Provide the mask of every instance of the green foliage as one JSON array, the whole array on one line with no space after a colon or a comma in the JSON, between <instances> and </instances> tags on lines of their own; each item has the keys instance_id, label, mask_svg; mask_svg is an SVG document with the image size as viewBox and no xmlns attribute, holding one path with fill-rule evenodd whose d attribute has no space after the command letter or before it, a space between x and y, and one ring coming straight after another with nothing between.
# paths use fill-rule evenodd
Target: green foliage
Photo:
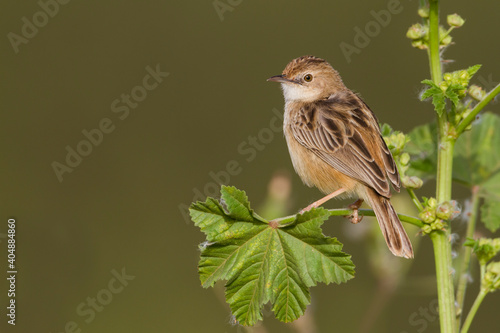
<instances>
[{"instance_id":1,"label":"green foliage","mask_svg":"<svg viewBox=\"0 0 500 333\"><path fill-rule=\"evenodd\" d=\"M404 150L411 155L411 163L408 172L409 175L413 175L425 180L435 177L437 170L437 127L435 122L432 123L416 127L408 134L410 140Z\"/></svg>"},{"instance_id":2,"label":"green foliage","mask_svg":"<svg viewBox=\"0 0 500 333\"><path fill-rule=\"evenodd\" d=\"M199 274L202 285L206 288L214 285L217 280L226 280L226 299L236 320L244 325L253 325L262 318L261 308L265 303L272 302L273 311L278 319L285 322L293 321L302 315L310 301L309 287L314 286L319 282L330 283L342 283L354 277L354 266L349 255L341 251L343 245L335 239L323 235L321 225L329 216L328 211L322 208L314 209L296 217L291 223L281 224L276 221L267 221L254 213L245 193L233 187L222 186L221 191L223 205L213 198L209 198L204 202L198 202L191 205L190 210L192 221L207 235L207 240L201 248L201 259L199 263Z\"/></svg>"},{"instance_id":3,"label":"green foliage","mask_svg":"<svg viewBox=\"0 0 500 333\"><path fill-rule=\"evenodd\" d=\"M423 181L419 178L415 176L410 176L406 175L406 172L410 166L410 155L406 152L404 152L406 144L410 141L409 137L403 133L398 131L394 131L388 124L382 124L381 127L381 133L383 137L385 142L390 150L393 157L397 165L400 176L404 187L410 189L418 189L423 185Z\"/></svg>"},{"instance_id":4,"label":"green foliage","mask_svg":"<svg viewBox=\"0 0 500 333\"><path fill-rule=\"evenodd\" d=\"M429 33L430 29L429 18L430 11L428 6L424 5L418 9L418 15L424 19L424 24L418 23L411 26L406 33L406 37L412 40L412 46L419 49L429 49L430 34ZM451 44L452 40L450 33L453 29L461 27L466 22L457 14L452 14L447 16L447 22L450 27L447 31L443 26L438 26L439 47L445 47Z\"/></svg>"},{"instance_id":5,"label":"green foliage","mask_svg":"<svg viewBox=\"0 0 500 333\"><path fill-rule=\"evenodd\" d=\"M433 81L429 80L423 80L422 82L430 87L422 94L421 99L422 101L432 96L432 103L435 109L439 116L442 116L446 105L446 91L444 91L437 85Z\"/></svg>"},{"instance_id":6,"label":"green foliage","mask_svg":"<svg viewBox=\"0 0 500 333\"><path fill-rule=\"evenodd\" d=\"M452 103L452 110L455 110L459 105L460 99L466 96L468 84L473 75L480 69L481 65L470 66L467 70L461 70L443 74L444 80L437 85L431 80L423 80L422 82L430 87L422 94L421 99L422 100L432 97L432 102L439 117L441 117L446 108L446 98Z\"/></svg>"},{"instance_id":7,"label":"green foliage","mask_svg":"<svg viewBox=\"0 0 500 333\"><path fill-rule=\"evenodd\" d=\"M485 276L482 282L482 288L488 291L488 292L492 292L497 290L500 289L500 262L493 262L489 264L488 264L486 268Z\"/></svg>"},{"instance_id":8,"label":"green foliage","mask_svg":"<svg viewBox=\"0 0 500 333\"><path fill-rule=\"evenodd\" d=\"M464 245L472 248L477 257L479 261L480 265L486 265L492 258L496 256L499 251L500 253L500 238L493 239L485 238L481 238L477 240L471 239L473 238L468 238L464 244Z\"/></svg>"},{"instance_id":9,"label":"green foliage","mask_svg":"<svg viewBox=\"0 0 500 333\"><path fill-rule=\"evenodd\" d=\"M468 237L464 245L472 248L478 259L481 269L481 288L487 292L493 292L500 288L500 262L492 262L488 264L488 262L496 256L500 251L500 238L493 239L485 238L481 238L477 240Z\"/></svg>"},{"instance_id":10,"label":"green foliage","mask_svg":"<svg viewBox=\"0 0 500 333\"><path fill-rule=\"evenodd\" d=\"M480 190L480 196L485 199L481 209L483 222L489 230L493 232L500 229L500 117L491 113L485 113L479 122L472 126L472 130L464 133L456 142L454 160L453 179L461 184L470 188L478 186ZM409 134L410 140L405 149L412 157L411 166L407 173L425 179L435 176L437 168L437 131L435 123L417 127Z\"/></svg>"},{"instance_id":11,"label":"green foliage","mask_svg":"<svg viewBox=\"0 0 500 333\"><path fill-rule=\"evenodd\" d=\"M480 196L484 199L484 203L481 207L481 218L486 227L493 232L500 228L500 133L500 116L490 113L484 113L480 121L473 126L471 131L465 133L457 140L455 152L454 165L455 165L453 175L454 179L469 187L478 186L480 190Z\"/></svg>"}]
</instances>

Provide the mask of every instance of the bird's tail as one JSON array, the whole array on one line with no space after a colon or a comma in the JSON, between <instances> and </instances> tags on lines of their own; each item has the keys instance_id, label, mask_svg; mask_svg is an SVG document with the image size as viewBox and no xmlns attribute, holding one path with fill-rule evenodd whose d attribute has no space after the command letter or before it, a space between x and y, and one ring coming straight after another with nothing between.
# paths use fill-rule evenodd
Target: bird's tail
<instances>
[{"instance_id":1,"label":"bird's tail","mask_svg":"<svg viewBox=\"0 0 500 333\"><path fill-rule=\"evenodd\" d=\"M366 191L366 199L374 211L380 227L389 249L394 255L406 258L413 258L413 248L407 234L392 205L388 199L377 194L374 190L367 188Z\"/></svg>"}]
</instances>

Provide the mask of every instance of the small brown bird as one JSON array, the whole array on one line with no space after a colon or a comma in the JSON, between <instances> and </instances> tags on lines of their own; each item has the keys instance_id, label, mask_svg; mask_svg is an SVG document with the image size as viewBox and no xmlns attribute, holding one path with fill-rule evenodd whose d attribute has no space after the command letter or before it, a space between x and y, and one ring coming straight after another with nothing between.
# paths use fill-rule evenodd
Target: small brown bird
<instances>
[{"instance_id":1,"label":"small brown bird","mask_svg":"<svg viewBox=\"0 0 500 333\"><path fill-rule=\"evenodd\" d=\"M285 100L284 131L292 162L296 171L306 185L315 186L327 196L306 207L302 212L319 206L333 197L356 197L361 198L350 207L354 209L353 223L359 222L357 210L365 199L373 209L389 249L394 255L413 259L413 251L411 243L390 201L391 194L389 181L398 193L401 186L400 177L394 160L382 137L376 116L361 98L346 87L337 71L325 60L311 56L304 56L293 60L288 64L281 75L271 77L267 80L281 83Z\"/></svg>"}]
</instances>

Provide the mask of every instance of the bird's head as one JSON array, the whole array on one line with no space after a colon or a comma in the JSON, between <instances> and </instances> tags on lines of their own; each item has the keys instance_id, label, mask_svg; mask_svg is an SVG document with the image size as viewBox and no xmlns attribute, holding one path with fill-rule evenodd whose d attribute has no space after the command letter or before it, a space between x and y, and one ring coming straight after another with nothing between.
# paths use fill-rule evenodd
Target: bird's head
<instances>
[{"instance_id":1,"label":"bird's head","mask_svg":"<svg viewBox=\"0 0 500 333\"><path fill-rule=\"evenodd\" d=\"M310 102L327 98L331 95L340 90L347 89L343 83L341 77L332 67L329 63L322 59L312 56L304 56L293 60L286 66L282 74L270 78L266 81L279 82L281 84L286 102L293 101L297 101Z\"/></svg>"}]
</instances>

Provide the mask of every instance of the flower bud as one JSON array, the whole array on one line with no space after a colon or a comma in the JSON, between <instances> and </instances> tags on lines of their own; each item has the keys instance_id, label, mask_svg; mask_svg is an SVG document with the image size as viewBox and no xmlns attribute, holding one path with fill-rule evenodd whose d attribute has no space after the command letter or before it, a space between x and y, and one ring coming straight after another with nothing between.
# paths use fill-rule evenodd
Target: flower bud
<instances>
[{"instance_id":1,"label":"flower bud","mask_svg":"<svg viewBox=\"0 0 500 333\"><path fill-rule=\"evenodd\" d=\"M439 86L444 93L447 89L449 85L448 82L444 81L443 81L439 83Z\"/></svg>"},{"instance_id":2,"label":"flower bud","mask_svg":"<svg viewBox=\"0 0 500 333\"><path fill-rule=\"evenodd\" d=\"M432 229L430 225L427 224L425 225L421 228L423 233L426 234L430 234L428 233L432 232Z\"/></svg>"},{"instance_id":3,"label":"flower bud","mask_svg":"<svg viewBox=\"0 0 500 333\"><path fill-rule=\"evenodd\" d=\"M419 213L419 218L425 223L430 224L434 222L436 218L434 210L428 207Z\"/></svg>"},{"instance_id":4,"label":"flower bud","mask_svg":"<svg viewBox=\"0 0 500 333\"><path fill-rule=\"evenodd\" d=\"M446 225L444 221L440 219L436 219L431 225L432 230L444 230L445 226Z\"/></svg>"},{"instance_id":5,"label":"flower bud","mask_svg":"<svg viewBox=\"0 0 500 333\"><path fill-rule=\"evenodd\" d=\"M480 101L486 96L486 92L480 87L476 85L471 85L469 88L468 92L471 97L478 101Z\"/></svg>"},{"instance_id":6,"label":"flower bud","mask_svg":"<svg viewBox=\"0 0 500 333\"><path fill-rule=\"evenodd\" d=\"M408 30L406 36L407 37L411 39L415 40L423 38L426 34L426 29L419 23L412 25Z\"/></svg>"},{"instance_id":7,"label":"flower bud","mask_svg":"<svg viewBox=\"0 0 500 333\"><path fill-rule=\"evenodd\" d=\"M459 78L462 80L468 80L466 81L467 83L470 78L470 75L467 70L461 70L459 71L458 72Z\"/></svg>"},{"instance_id":8,"label":"flower bud","mask_svg":"<svg viewBox=\"0 0 500 333\"><path fill-rule=\"evenodd\" d=\"M406 188L413 189L418 189L422 187L423 185L423 180L415 176L410 176L412 177L406 176L405 175L402 179L403 186Z\"/></svg>"},{"instance_id":9,"label":"flower bud","mask_svg":"<svg viewBox=\"0 0 500 333\"><path fill-rule=\"evenodd\" d=\"M418 10L418 15L423 18L428 18L429 16L429 7L420 7Z\"/></svg>"},{"instance_id":10,"label":"flower bud","mask_svg":"<svg viewBox=\"0 0 500 333\"><path fill-rule=\"evenodd\" d=\"M500 289L500 262L493 262L489 264L488 264L486 268L486 272L484 276L483 287L491 291L496 291L494 290Z\"/></svg>"},{"instance_id":11,"label":"flower bud","mask_svg":"<svg viewBox=\"0 0 500 333\"><path fill-rule=\"evenodd\" d=\"M412 41L412 46L419 49L425 49L429 48L427 46L422 39L420 39Z\"/></svg>"},{"instance_id":12,"label":"flower bud","mask_svg":"<svg viewBox=\"0 0 500 333\"><path fill-rule=\"evenodd\" d=\"M436 214L437 218L445 220L449 220L453 214L454 210L454 208L451 202L443 202L438 206L436 210Z\"/></svg>"},{"instance_id":13,"label":"flower bud","mask_svg":"<svg viewBox=\"0 0 500 333\"><path fill-rule=\"evenodd\" d=\"M407 153L403 153L402 155L401 153L400 159L400 163L404 166L408 165L410 160L410 155Z\"/></svg>"},{"instance_id":14,"label":"flower bud","mask_svg":"<svg viewBox=\"0 0 500 333\"><path fill-rule=\"evenodd\" d=\"M427 206L431 208L436 209L437 205L437 200L434 198L429 198L427 202Z\"/></svg>"},{"instance_id":15,"label":"flower bud","mask_svg":"<svg viewBox=\"0 0 500 333\"><path fill-rule=\"evenodd\" d=\"M447 16L447 22L450 27L458 27L456 28L463 26L463 25L465 22L466 21L457 14L452 14Z\"/></svg>"},{"instance_id":16,"label":"flower bud","mask_svg":"<svg viewBox=\"0 0 500 333\"><path fill-rule=\"evenodd\" d=\"M466 96L467 92L467 90L465 89L460 89L459 91L458 89L458 94L459 98L462 98Z\"/></svg>"}]
</instances>

